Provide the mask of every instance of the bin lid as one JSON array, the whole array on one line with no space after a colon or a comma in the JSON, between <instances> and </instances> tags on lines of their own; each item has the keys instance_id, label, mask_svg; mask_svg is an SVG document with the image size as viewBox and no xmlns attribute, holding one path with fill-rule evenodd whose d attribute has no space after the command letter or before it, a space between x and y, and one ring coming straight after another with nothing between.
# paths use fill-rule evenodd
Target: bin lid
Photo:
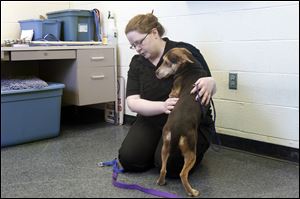
<instances>
[{"instance_id":1,"label":"bin lid","mask_svg":"<svg viewBox=\"0 0 300 199\"><path fill-rule=\"evenodd\" d=\"M9 90L1 91L1 95L6 95L22 93L28 93L41 91L54 90L58 89L62 89L66 86L65 85L61 83L47 82L48 84L48 86L43 88L36 89L36 88L25 89L15 90Z\"/></svg>"},{"instance_id":2,"label":"bin lid","mask_svg":"<svg viewBox=\"0 0 300 199\"><path fill-rule=\"evenodd\" d=\"M93 15L93 12L90 10L74 9L65 9L67 10L63 10L51 12L46 13L47 16L50 17L54 15L67 16L67 15L80 16L89 16Z\"/></svg>"},{"instance_id":3,"label":"bin lid","mask_svg":"<svg viewBox=\"0 0 300 199\"><path fill-rule=\"evenodd\" d=\"M20 20L17 22L22 23L34 22L49 23L56 23L61 22L61 20L53 19L29 19L25 20Z\"/></svg>"}]
</instances>

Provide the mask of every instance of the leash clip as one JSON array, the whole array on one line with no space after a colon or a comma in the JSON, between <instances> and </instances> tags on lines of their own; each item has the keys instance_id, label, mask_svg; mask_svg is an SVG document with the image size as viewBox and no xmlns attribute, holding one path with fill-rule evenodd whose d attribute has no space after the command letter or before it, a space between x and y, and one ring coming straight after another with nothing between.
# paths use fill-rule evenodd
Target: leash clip
<instances>
[{"instance_id":1,"label":"leash clip","mask_svg":"<svg viewBox=\"0 0 300 199\"><path fill-rule=\"evenodd\" d=\"M112 166L117 163L117 159L115 158L114 160L105 162L101 162L97 163L97 166L102 167L108 166Z\"/></svg>"},{"instance_id":2,"label":"leash clip","mask_svg":"<svg viewBox=\"0 0 300 199\"><path fill-rule=\"evenodd\" d=\"M105 165L104 166L103 162L101 162L97 163L97 166L100 167L104 167Z\"/></svg>"}]
</instances>

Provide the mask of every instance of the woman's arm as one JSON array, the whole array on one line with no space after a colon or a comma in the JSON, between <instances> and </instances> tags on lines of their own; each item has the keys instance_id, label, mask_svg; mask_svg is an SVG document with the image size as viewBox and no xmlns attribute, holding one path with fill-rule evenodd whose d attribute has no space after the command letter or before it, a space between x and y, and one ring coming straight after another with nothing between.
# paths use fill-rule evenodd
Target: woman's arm
<instances>
[{"instance_id":1,"label":"woman's arm","mask_svg":"<svg viewBox=\"0 0 300 199\"><path fill-rule=\"evenodd\" d=\"M151 116L158 115L164 113L169 114L178 100L178 98L169 98L165 101L153 101L142 99L141 100L140 95L131 95L126 98L127 104L130 110L144 116Z\"/></svg>"}]
</instances>

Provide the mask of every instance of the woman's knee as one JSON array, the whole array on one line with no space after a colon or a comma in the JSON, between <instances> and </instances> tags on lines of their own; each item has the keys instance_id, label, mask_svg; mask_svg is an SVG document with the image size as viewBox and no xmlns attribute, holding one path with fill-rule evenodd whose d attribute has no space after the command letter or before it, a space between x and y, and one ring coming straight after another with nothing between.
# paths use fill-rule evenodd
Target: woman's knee
<instances>
[{"instance_id":1,"label":"woman's knee","mask_svg":"<svg viewBox=\"0 0 300 199\"><path fill-rule=\"evenodd\" d=\"M156 149L156 147L161 135L161 131L159 129L155 128L147 122L141 119L137 119L137 121L133 124L123 142L119 151L119 158L120 162L125 170L130 171L145 171L152 167L153 167L154 154Z\"/></svg>"},{"instance_id":2,"label":"woman's knee","mask_svg":"<svg viewBox=\"0 0 300 199\"><path fill-rule=\"evenodd\" d=\"M128 153L130 152L123 150L122 147L119 151L119 161L124 169L125 171L140 172L145 171L153 167L153 160L147 160L145 157L141 158L142 154L138 154L138 152L134 153Z\"/></svg>"}]
</instances>

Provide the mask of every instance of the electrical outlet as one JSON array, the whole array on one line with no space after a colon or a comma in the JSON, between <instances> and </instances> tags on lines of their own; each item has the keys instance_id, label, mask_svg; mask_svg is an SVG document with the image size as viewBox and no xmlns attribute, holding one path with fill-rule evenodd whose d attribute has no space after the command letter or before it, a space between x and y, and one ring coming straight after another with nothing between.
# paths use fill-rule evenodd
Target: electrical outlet
<instances>
[{"instance_id":1,"label":"electrical outlet","mask_svg":"<svg viewBox=\"0 0 300 199\"><path fill-rule=\"evenodd\" d=\"M235 89L236 91L237 87L237 73L229 73L229 89Z\"/></svg>"}]
</instances>

